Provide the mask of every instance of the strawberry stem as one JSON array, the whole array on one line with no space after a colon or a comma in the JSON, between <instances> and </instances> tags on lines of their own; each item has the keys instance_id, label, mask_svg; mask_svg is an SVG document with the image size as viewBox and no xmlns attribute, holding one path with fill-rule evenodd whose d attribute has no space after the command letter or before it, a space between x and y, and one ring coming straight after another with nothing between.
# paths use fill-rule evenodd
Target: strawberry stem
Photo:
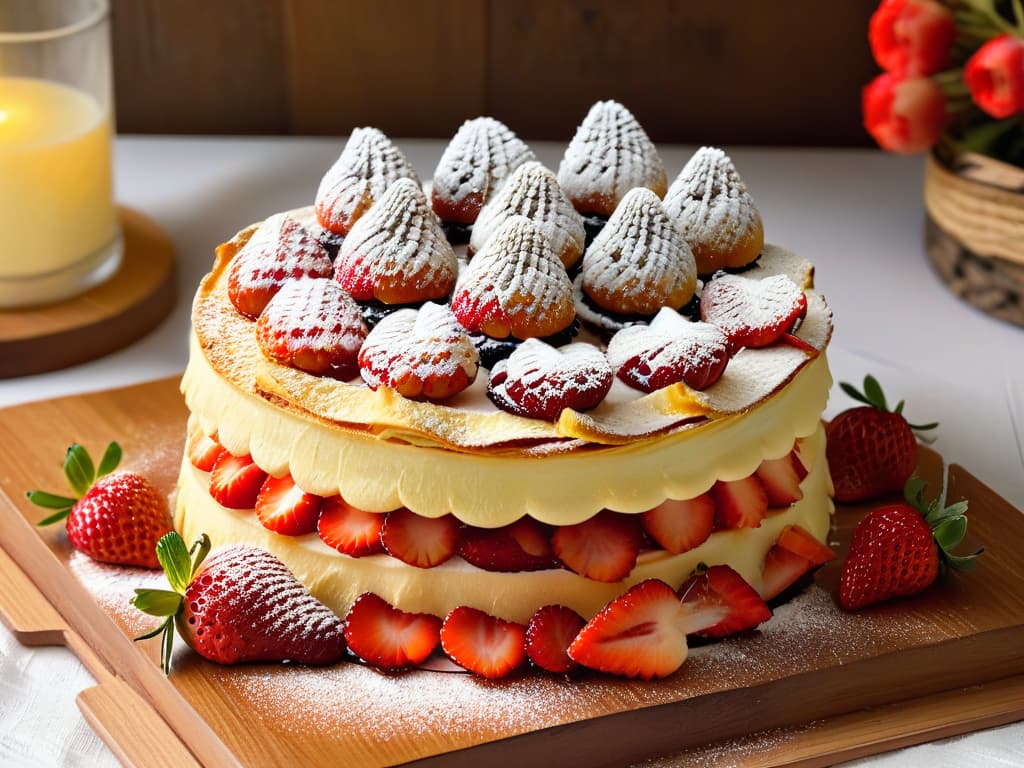
<instances>
[{"instance_id":1,"label":"strawberry stem","mask_svg":"<svg viewBox=\"0 0 1024 768\"><path fill-rule=\"evenodd\" d=\"M46 526L65 519L76 502L87 493L98 478L108 474L116 467L122 457L122 450L116 442L110 442L107 447L97 470L87 450L79 444L72 444L66 451L63 469L67 482L76 495L72 497L61 496L38 490L27 491L26 496L30 502L42 508L56 510L55 513L38 522L37 526Z\"/></svg>"},{"instance_id":2,"label":"strawberry stem","mask_svg":"<svg viewBox=\"0 0 1024 768\"><path fill-rule=\"evenodd\" d=\"M976 565L976 558L985 550L980 546L974 553L967 555L955 555L951 551L961 544L966 534L968 526L968 502L964 500L945 506L945 489L939 497L925 503L925 481L921 478L916 476L909 479L904 488L904 496L908 503L920 513L931 528L939 553L940 567L944 573L950 571L968 571Z\"/></svg>"},{"instance_id":3,"label":"strawberry stem","mask_svg":"<svg viewBox=\"0 0 1024 768\"><path fill-rule=\"evenodd\" d=\"M864 377L863 392L858 390L852 385L846 382L840 382L840 387L848 396L857 401L884 411L890 411L882 388L878 381L872 375L868 374ZM917 425L908 422L908 425L918 439L927 444L934 442L934 438L919 433L933 429L939 426L939 422ZM891 412L902 416L902 412L905 405L905 400L900 400L896 406Z\"/></svg>"}]
</instances>

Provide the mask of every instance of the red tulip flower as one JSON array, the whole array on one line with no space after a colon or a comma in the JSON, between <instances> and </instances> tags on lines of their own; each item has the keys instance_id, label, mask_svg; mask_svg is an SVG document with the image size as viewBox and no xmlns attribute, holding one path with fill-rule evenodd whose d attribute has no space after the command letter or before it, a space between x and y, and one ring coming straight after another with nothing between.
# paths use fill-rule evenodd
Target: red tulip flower
<instances>
[{"instance_id":1,"label":"red tulip flower","mask_svg":"<svg viewBox=\"0 0 1024 768\"><path fill-rule=\"evenodd\" d=\"M939 86L927 77L906 78L892 73L882 73L863 89L863 114L865 128L883 149L901 153L914 153L926 151L937 142L945 124L945 98Z\"/></svg>"},{"instance_id":2,"label":"red tulip flower","mask_svg":"<svg viewBox=\"0 0 1024 768\"><path fill-rule=\"evenodd\" d=\"M921 76L933 74L945 68L949 60L956 33L954 17L948 9L933 0L883 0L871 18L869 26L869 42L876 61L884 70L906 76Z\"/></svg>"},{"instance_id":3,"label":"red tulip flower","mask_svg":"<svg viewBox=\"0 0 1024 768\"><path fill-rule=\"evenodd\" d=\"M1004 34L987 41L967 62L964 72L964 78L974 101L981 109L994 118L1003 119L1024 112L1024 39Z\"/></svg>"}]
</instances>

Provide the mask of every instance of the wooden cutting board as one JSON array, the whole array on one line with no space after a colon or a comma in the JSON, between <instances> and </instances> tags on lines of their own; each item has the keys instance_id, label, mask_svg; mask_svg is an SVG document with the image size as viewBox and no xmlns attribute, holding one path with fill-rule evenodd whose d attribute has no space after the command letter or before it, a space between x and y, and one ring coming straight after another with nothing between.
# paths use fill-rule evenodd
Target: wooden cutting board
<instances>
[{"instance_id":1,"label":"wooden cutting board","mask_svg":"<svg viewBox=\"0 0 1024 768\"><path fill-rule=\"evenodd\" d=\"M215 666L179 646L169 678L159 672L156 642L133 643L131 638L154 624L127 604L135 586L151 585L160 577L143 570L100 565L71 550L61 526L39 531L30 523L44 516L23 498L28 488L63 489L61 466L65 446L78 440L98 454L111 438L122 442L126 465L143 471L163 490L171 493L179 466L187 414L173 379L133 387L19 406L0 412L0 545L21 570L1 560L0 612L24 641L68 644L94 672L101 686L79 702L89 719L127 765L171 765L157 745L164 743L208 766L376 765L410 763L421 765L618 765L645 760L645 765L820 765L1024 718L1024 516L958 466L949 468L949 499L969 498L972 538L988 548L975 572L911 599L847 615L832 602L840 567L833 563L758 631L694 649L681 671L667 680L644 683L587 675L569 680L529 673L494 684L463 674L419 670L389 677L357 664L344 663L322 670L283 665ZM862 509L839 510L833 536L843 548ZM935 454L922 450L921 471L937 489L942 465ZM122 713L146 709L150 727L138 728Z\"/></svg>"}]
</instances>

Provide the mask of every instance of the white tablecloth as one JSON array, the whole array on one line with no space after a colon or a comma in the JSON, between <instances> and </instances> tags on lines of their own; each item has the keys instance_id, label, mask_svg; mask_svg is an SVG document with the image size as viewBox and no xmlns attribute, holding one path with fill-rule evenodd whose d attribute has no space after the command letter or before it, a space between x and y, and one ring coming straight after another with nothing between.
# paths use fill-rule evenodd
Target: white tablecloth
<instances>
[{"instance_id":1,"label":"white tablecloth","mask_svg":"<svg viewBox=\"0 0 1024 768\"><path fill-rule=\"evenodd\" d=\"M921 158L903 158L868 150L729 149L764 217L768 239L788 246L817 263L817 287L826 294L837 320L830 360L837 377L859 382L867 370L881 377L893 399L906 396L911 419L942 420L938 449L949 459L958 460L1020 508L1024 500L1024 330L994 320L953 298L926 264L921 245ZM243 226L276 211L311 203L319 178L341 149L341 139L144 138L118 138L115 179L119 201L149 214L167 230L177 246L179 305L158 329L129 348L73 369L0 382L0 406L144 381L181 372L186 361L190 300L198 281L211 265L213 247ZM117 762L84 722L73 703L77 692L93 682L75 658L63 649L24 649L0 626L0 766L107 766ZM859 761L855 765L933 768L972 766L1024 766L1024 723ZM399 141L424 179L430 179L443 142ZM688 158L691 148L662 147L670 179ZM537 143L539 159L556 168L563 146ZM841 398L834 398L829 410L844 408Z\"/></svg>"}]
</instances>

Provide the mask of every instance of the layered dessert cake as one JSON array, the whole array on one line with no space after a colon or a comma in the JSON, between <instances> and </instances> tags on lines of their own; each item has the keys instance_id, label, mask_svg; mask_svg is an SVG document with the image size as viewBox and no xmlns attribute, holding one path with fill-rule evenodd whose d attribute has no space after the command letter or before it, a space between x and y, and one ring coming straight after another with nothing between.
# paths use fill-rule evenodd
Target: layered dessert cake
<instances>
[{"instance_id":1,"label":"layered dessert cake","mask_svg":"<svg viewBox=\"0 0 1024 768\"><path fill-rule=\"evenodd\" d=\"M685 656L655 667L603 665L587 646L589 637L649 598L670 594L685 633L715 637L754 627L802 576L831 556L825 544L832 507L820 417L832 384L825 352L832 330L830 310L813 287L813 264L782 247L765 244L762 219L730 159L718 149L701 148L670 184L656 149L628 109L601 101L587 114L556 172L545 167L514 133L491 117L466 122L444 153L428 191L398 147L375 128L357 129L319 186L314 205L270 216L223 243L195 298L189 363L182 384L191 419L176 501L175 526L188 541L207 533L215 546L249 542L278 556L313 595L356 628L355 613L379 602L386 610L434 617L447 655L463 663L444 637L471 614L514 638L536 665L563 672L562 661L646 678L671 672ZM562 618L563 660L548 665L531 644L555 610ZM347 636L353 654L378 663L354 628Z\"/></svg>"}]
</instances>

